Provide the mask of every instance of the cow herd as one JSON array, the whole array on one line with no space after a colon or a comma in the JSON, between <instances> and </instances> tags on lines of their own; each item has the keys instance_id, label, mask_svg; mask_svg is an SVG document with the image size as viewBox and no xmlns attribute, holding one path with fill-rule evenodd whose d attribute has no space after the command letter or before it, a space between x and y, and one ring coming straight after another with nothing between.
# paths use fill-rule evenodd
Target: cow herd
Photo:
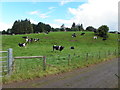
<instances>
[{"instance_id":1,"label":"cow herd","mask_svg":"<svg viewBox=\"0 0 120 90\"><path fill-rule=\"evenodd\" d=\"M74 37L77 37L76 33L74 33L73 32L72 37L76 38ZM94 35L93 39L97 39L99 37L95 36ZM86 34L84 33L79 34L82 35L82 36Z\"/></svg>"},{"instance_id":2,"label":"cow herd","mask_svg":"<svg viewBox=\"0 0 120 90\"><path fill-rule=\"evenodd\" d=\"M18 44L20 48L21 47L25 47L28 43L37 42L41 39L35 38L30 38L27 36L23 36L25 37L21 37L25 39L25 42L24 43L20 43Z\"/></svg>"},{"instance_id":3,"label":"cow herd","mask_svg":"<svg viewBox=\"0 0 120 90\"><path fill-rule=\"evenodd\" d=\"M23 36L25 37L21 37L25 39L25 42L24 43L20 43L18 44L20 48L21 47L25 47L28 43L37 42L41 39L37 38L30 38L27 36ZM56 50L62 51L65 47L64 46L54 45L53 46L53 51ZM76 33L73 33L72 36L73 38L77 37ZM94 35L93 39L97 39L99 37L95 36ZM73 46L71 46L70 49L75 49L75 47ZM82 36L86 34L84 33L79 34L82 35ZM105 38L105 40L106 40L106 39Z\"/></svg>"},{"instance_id":4,"label":"cow herd","mask_svg":"<svg viewBox=\"0 0 120 90\"><path fill-rule=\"evenodd\" d=\"M77 37L76 33L74 33L73 32L72 37ZM85 35L85 33L81 33L80 35Z\"/></svg>"}]
</instances>

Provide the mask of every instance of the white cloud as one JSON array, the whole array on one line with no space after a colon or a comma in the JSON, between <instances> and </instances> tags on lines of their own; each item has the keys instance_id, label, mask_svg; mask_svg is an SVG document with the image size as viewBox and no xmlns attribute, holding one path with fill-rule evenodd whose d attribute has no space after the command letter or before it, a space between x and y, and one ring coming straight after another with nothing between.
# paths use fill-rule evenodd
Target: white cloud
<instances>
[{"instance_id":1,"label":"white cloud","mask_svg":"<svg viewBox=\"0 0 120 90\"><path fill-rule=\"evenodd\" d=\"M36 15L40 12L36 11L33 11L28 13L31 15Z\"/></svg>"},{"instance_id":2,"label":"white cloud","mask_svg":"<svg viewBox=\"0 0 120 90\"><path fill-rule=\"evenodd\" d=\"M118 24L117 26L118 22L118 0L88 0L88 2L81 5L77 8L68 8L68 12L72 15L74 16L71 19L67 20L59 19L54 21L57 21L55 22L70 24L70 22L73 23L73 22L77 23L81 23L86 27L90 25L91 25L97 28L102 25L108 25L110 28L111 29L117 30Z\"/></svg>"},{"instance_id":3,"label":"white cloud","mask_svg":"<svg viewBox=\"0 0 120 90\"><path fill-rule=\"evenodd\" d=\"M0 26L0 31L7 30L8 28L12 28L13 23L12 25L12 23L7 24L2 22L0 22L1 28Z\"/></svg>"},{"instance_id":4,"label":"white cloud","mask_svg":"<svg viewBox=\"0 0 120 90\"><path fill-rule=\"evenodd\" d=\"M50 17L46 14L40 14L39 17L44 19Z\"/></svg>"},{"instance_id":5,"label":"white cloud","mask_svg":"<svg viewBox=\"0 0 120 90\"><path fill-rule=\"evenodd\" d=\"M60 25L58 24L49 23L50 26L54 28L60 28Z\"/></svg>"},{"instance_id":6,"label":"white cloud","mask_svg":"<svg viewBox=\"0 0 120 90\"><path fill-rule=\"evenodd\" d=\"M30 19L30 22L33 24L38 24L38 22L33 19Z\"/></svg>"},{"instance_id":7,"label":"white cloud","mask_svg":"<svg viewBox=\"0 0 120 90\"><path fill-rule=\"evenodd\" d=\"M53 7L49 8L50 10L50 11L43 13L39 11L35 10L37 11L32 11L27 14L34 15L35 15L43 19L50 17L49 14L53 12L52 9L54 8Z\"/></svg>"},{"instance_id":8,"label":"white cloud","mask_svg":"<svg viewBox=\"0 0 120 90\"><path fill-rule=\"evenodd\" d=\"M50 7L47 9L51 10L57 8L55 7Z\"/></svg>"},{"instance_id":9,"label":"white cloud","mask_svg":"<svg viewBox=\"0 0 120 90\"><path fill-rule=\"evenodd\" d=\"M73 1L74 0L62 0L60 3L60 5L63 5Z\"/></svg>"},{"instance_id":10,"label":"white cloud","mask_svg":"<svg viewBox=\"0 0 120 90\"><path fill-rule=\"evenodd\" d=\"M59 25L65 24L65 27L71 27L71 26L73 22L73 20L72 19L68 20L60 19L55 19L54 22L55 22Z\"/></svg>"}]
</instances>

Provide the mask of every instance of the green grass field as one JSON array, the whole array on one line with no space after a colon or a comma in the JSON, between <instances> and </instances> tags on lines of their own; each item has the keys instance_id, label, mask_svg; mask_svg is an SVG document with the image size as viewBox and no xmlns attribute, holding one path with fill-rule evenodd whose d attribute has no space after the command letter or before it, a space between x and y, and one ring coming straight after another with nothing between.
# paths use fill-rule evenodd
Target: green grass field
<instances>
[{"instance_id":1,"label":"green grass field","mask_svg":"<svg viewBox=\"0 0 120 90\"><path fill-rule=\"evenodd\" d=\"M21 80L32 79L36 77L40 77L45 76L51 74L55 74L57 73L69 71L76 68L81 68L86 66L92 64L98 63L105 60L116 57L118 49L118 43L117 38L118 40L118 35L116 34L108 34L109 38L105 41L103 41L101 37L97 37L99 38L96 40L93 39L94 33L92 32L85 32L86 34L82 36L79 34L82 32L75 32L76 34L77 36L76 38L72 38L71 36L74 32L50 32L48 35L43 34L45 33L37 34L17 35L3 35L2 38L2 50L6 50L9 48L13 48L13 55L14 57L19 56L46 56L47 58L47 64L53 65L55 67L47 66L47 67L46 71L43 71L42 68L42 59L18 59L15 60L15 69L12 74L11 77L4 77L3 80L4 83L8 82L17 81ZM27 36L31 38L38 38L41 40L38 42L29 43L26 47L19 48L18 43L22 43L26 41L21 37L26 36ZM52 46L54 45L61 45L65 47L63 51L52 51ZM68 65L68 56L70 53L70 65ZM76 48L73 50L71 50L70 47L73 46Z\"/></svg>"}]
</instances>

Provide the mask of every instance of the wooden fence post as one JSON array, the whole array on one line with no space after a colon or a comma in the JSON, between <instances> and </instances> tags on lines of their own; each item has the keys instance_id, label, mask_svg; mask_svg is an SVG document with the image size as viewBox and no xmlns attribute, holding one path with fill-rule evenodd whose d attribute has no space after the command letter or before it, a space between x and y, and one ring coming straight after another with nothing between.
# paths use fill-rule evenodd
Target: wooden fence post
<instances>
[{"instance_id":1,"label":"wooden fence post","mask_svg":"<svg viewBox=\"0 0 120 90\"><path fill-rule=\"evenodd\" d=\"M115 50L115 56L116 54L116 48Z\"/></svg>"},{"instance_id":2,"label":"wooden fence post","mask_svg":"<svg viewBox=\"0 0 120 90\"><path fill-rule=\"evenodd\" d=\"M13 59L13 52L12 48L9 48L8 51L8 75L11 75L12 71L12 67Z\"/></svg>"},{"instance_id":3,"label":"wooden fence post","mask_svg":"<svg viewBox=\"0 0 120 90\"><path fill-rule=\"evenodd\" d=\"M105 52L104 56L105 54L105 59L107 57L106 52L105 50L104 54Z\"/></svg>"},{"instance_id":4,"label":"wooden fence post","mask_svg":"<svg viewBox=\"0 0 120 90\"><path fill-rule=\"evenodd\" d=\"M101 58L100 55L100 50L99 53L99 60Z\"/></svg>"},{"instance_id":5,"label":"wooden fence post","mask_svg":"<svg viewBox=\"0 0 120 90\"><path fill-rule=\"evenodd\" d=\"M88 60L88 53L86 53L86 60Z\"/></svg>"},{"instance_id":6,"label":"wooden fence post","mask_svg":"<svg viewBox=\"0 0 120 90\"><path fill-rule=\"evenodd\" d=\"M70 53L68 56L68 65L70 65Z\"/></svg>"},{"instance_id":7,"label":"wooden fence post","mask_svg":"<svg viewBox=\"0 0 120 90\"><path fill-rule=\"evenodd\" d=\"M45 72L46 68L46 56L43 56L43 69Z\"/></svg>"}]
</instances>

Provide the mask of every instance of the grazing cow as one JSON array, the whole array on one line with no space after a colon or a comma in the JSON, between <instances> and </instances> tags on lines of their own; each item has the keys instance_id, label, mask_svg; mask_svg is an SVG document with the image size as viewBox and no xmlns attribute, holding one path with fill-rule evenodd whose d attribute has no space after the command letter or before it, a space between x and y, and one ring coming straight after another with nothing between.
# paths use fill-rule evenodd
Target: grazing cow
<instances>
[{"instance_id":1,"label":"grazing cow","mask_svg":"<svg viewBox=\"0 0 120 90\"><path fill-rule=\"evenodd\" d=\"M63 46L59 46L53 45L53 52L54 50L55 49L61 51L65 48Z\"/></svg>"},{"instance_id":2,"label":"grazing cow","mask_svg":"<svg viewBox=\"0 0 120 90\"><path fill-rule=\"evenodd\" d=\"M92 37L95 39L97 39L97 36Z\"/></svg>"},{"instance_id":3,"label":"grazing cow","mask_svg":"<svg viewBox=\"0 0 120 90\"><path fill-rule=\"evenodd\" d=\"M74 49L73 45L71 48L70 46L70 49Z\"/></svg>"},{"instance_id":4,"label":"grazing cow","mask_svg":"<svg viewBox=\"0 0 120 90\"><path fill-rule=\"evenodd\" d=\"M25 40L27 44L29 41L29 39L27 38Z\"/></svg>"},{"instance_id":5,"label":"grazing cow","mask_svg":"<svg viewBox=\"0 0 120 90\"><path fill-rule=\"evenodd\" d=\"M76 34L74 33L73 32L72 37L76 37Z\"/></svg>"},{"instance_id":6,"label":"grazing cow","mask_svg":"<svg viewBox=\"0 0 120 90\"><path fill-rule=\"evenodd\" d=\"M108 39L104 38L102 40L104 41Z\"/></svg>"},{"instance_id":7,"label":"grazing cow","mask_svg":"<svg viewBox=\"0 0 120 90\"><path fill-rule=\"evenodd\" d=\"M84 35L86 33L81 33L81 35Z\"/></svg>"},{"instance_id":8,"label":"grazing cow","mask_svg":"<svg viewBox=\"0 0 120 90\"><path fill-rule=\"evenodd\" d=\"M23 36L25 37L21 37L27 39L29 37L27 36Z\"/></svg>"},{"instance_id":9,"label":"grazing cow","mask_svg":"<svg viewBox=\"0 0 120 90\"><path fill-rule=\"evenodd\" d=\"M25 47L26 45L26 43L19 43L18 45L21 47Z\"/></svg>"},{"instance_id":10,"label":"grazing cow","mask_svg":"<svg viewBox=\"0 0 120 90\"><path fill-rule=\"evenodd\" d=\"M26 39L27 43L32 42L35 40L32 38L29 39Z\"/></svg>"},{"instance_id":11,"label":"grazing cow","mask_svg":"<svg viewBox=\"0 0 120 90\"><path fill-rule=\"evenodd\" d=\"M36 42L40 40L37 38L34 39L35 43Z\"/></svg>"}]
</instances>

